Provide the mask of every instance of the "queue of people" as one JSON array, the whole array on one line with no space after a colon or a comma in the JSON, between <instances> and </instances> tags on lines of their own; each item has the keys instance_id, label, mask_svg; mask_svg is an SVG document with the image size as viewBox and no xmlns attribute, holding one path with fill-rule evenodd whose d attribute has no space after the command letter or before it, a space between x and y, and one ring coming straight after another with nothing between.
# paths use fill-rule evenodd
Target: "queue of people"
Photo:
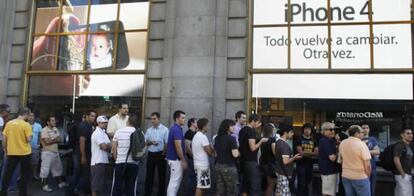
<instances>
[{"instance_id":1,"label":"queue of people","mask_svg":"<svg viewBox=\"0 0 414 196\"><path fill-rule=\"evenodd\" d=\"M58 144L63 141L56 124L56 118L50 115L45 119L43 128L34 119L36 118L29 108L19 108L16 119L8 120L10 107L4 104L0 105L0 126L2 147L0 152L5 154L0 161L2 172L0 196L7 195L9 188L18 182L13 182L14 176L19 176L19 195L28 195L27 187L30 178L39 179L44 192L54 191L48 182L50 173L60 189L66 188L68 193L79 195L107 195L107 170L113 167L113 176L110 195L119 196L124 194L130 196L138 194L139 169L144 162L135 160L135 154L131 153L135 141L133 135L142 132L143 137L142 144L145 148L146 159L145 196L154 195L155 173L157 173L157 196L172 196L179 195L179 189L187 169L185 194L200 196L205 194L206 190L214 188L215 195L265 195L288 196L293 194L306 196L311 194L310 188L316 163L321 175L321 191L323 195L337 195L341 185L345 195L368 196L375 195L376 173L376 161L380 153L377 140L369 135L370 131L369 124L353 125L348 128L345 136L337 132L334 124L330 122L321 123L320 132L316 133L313 125L307 122L303 125L299 136L295 137L294 129L291 125L283 124L276 125L271 123L263 124L260 115L252 114L248 116L242 111L235 113L235 120L226 119L221 122L216 135L210 139L209 120L205 118L190 118L187 122L188 131L184 134L183 127L186 123L186 113L177 109L173 114L173 124L169 129L160 122L160 114L155 112L150 115L151 125L145 132L140 130L137 116L129 116L128 104L123 103L119 105L117 114L108 119L105 115L98 116L94 110L86 111L82 122L77 125L73 145L73 176L64 176ZM411 170L413 153L410 146L413 138L412 129L402 129L401 140L392 146L393 173L396 184L395 195L412 195ZM20 172L15 169L19 166Z\"/></svg>"}]
</instances>

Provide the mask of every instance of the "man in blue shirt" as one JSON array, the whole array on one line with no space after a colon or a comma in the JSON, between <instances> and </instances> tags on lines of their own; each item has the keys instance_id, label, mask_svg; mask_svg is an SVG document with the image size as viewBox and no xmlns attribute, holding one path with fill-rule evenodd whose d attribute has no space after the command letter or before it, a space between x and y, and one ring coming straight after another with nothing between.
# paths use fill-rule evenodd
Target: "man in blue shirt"
<instances>
[{"instance_id":1,"label":"man in blue shirt","mask_svg":"<svg viewBox=\"0 0 414 196\"><path fill-rule=\"evenodd\" d=\"M32 168L33 176L35 179L39 179L38 173L38 169L40 153L40 135L42 130L42 126L39 123L35 122L36 117L35 117L34 113L31 113L28 120L32 127L33 134L31 142L32 154L31 158L32 164Z\"/></svg>"},{"instance_id":2,"label":"man in blue shirt","mask_svg":"<svg viewBox=\"0 0 414 196\"><path fill-rule=\"evenodd\" d=\"M158 175L158 196L165 196L165 182L166 166L165 155L168 139L168 135L169 131L168 128L161 124L159 120L161 115L157 112L155 112L150 115L152 126L148 128L145 134L145 138L147 142L146 145L148 146L147 169L146 179L145 184L145 196L150 196L152 195L155 170L157 167Z\"/></svg>"},{"instance_id":3,"label":"man in blue shirt","mask_svg":"<svg viewBox=\"0 0 414 196\"><path fill-rule=\"evenodd\" d=\"M168 137L167 152L167 157L168 163L170 167L170 178L167 190L167 196L176 196L182 179L183 174L183 170L187 169L188 164L184 156L185 150L185 145L182 127L185 125L185 112L178 110L173 113L173 118L175 122L173 126L170 129Z\"/></svg>"},{"instance_id":4,"label":"man in blue shirt","mask_svg":"<svg viewBox=\"0 0 414 196\"><path fill-rule=\"evenodd\" d=\"M370 130L370 128L368 124L362 124L361 126L363 131L364 137L362 140L363 142L367 144L369 150L372 158L371 161L371 173L370 177L371 193L372 196L375 196L375 189L377 173L376 170L376 158L380 155L380 151L377 140L373 137L371 137L369 136Z\"/></svg>"},{"instance_id":5,"label":"man in blue shirt","mask_svg":"<svg viewBox=\"0 0 414 196\"><path fill-rule=\"evenodd\" d=\"M319 142L318 161L321 175L322 183L322 195L327 196L327 195L331 196L335 196L338 190L339 178L339 166L336 161L337 161L337 155L336 142L334 138L335 137L334 124L329 122L322 123L321 130L322 136Z\"/></svg>"}]
</instances>

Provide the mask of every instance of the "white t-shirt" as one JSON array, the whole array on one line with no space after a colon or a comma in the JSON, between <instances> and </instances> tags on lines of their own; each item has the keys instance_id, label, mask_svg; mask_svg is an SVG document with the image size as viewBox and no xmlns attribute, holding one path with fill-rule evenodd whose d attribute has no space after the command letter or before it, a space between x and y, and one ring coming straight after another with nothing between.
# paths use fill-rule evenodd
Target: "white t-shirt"
<instances>
[{"instance_id":1,"label":"white t-shirt","mask_svg":"<svg viewBox=\"0 0 414 196\"><path fill-rule=\"evenodd\" d=\"M208 139L207 136L199 131L194 135L191 146L193 154L194 166L207 167L209 166L209 162L208 155L204 149L205 146L209 146L210 144Z\"/></svg>"},{"instance_id":2,"label":"white t-shirt","mask_svg":"<svg viewBox=\"0 0 414 196\"><path fill-rule=\"evenodd\" d=\"M130 145L130 138L131 134L135 131L135 128L131 127L126 127L121 129L120 128L117 132L116 130L113 140L114 141L118 143L117 148L117 154L116 163L125 163L126 157L127 156ZM130 155L128 155L128 163L134 163L134 162Z\"/></svg>"},{"instance_id":3,"label":"white t-shirt","mask_svg":"<svg viewBox=\"0 0 414 196\"><path fill-rule=\"evenodd\" d=\"M116 114L109 119L108 123L107 132L109 133L113 133L113 134L118 131L118 130L126 127L129 117L128 115L124 118L123 118L117 114Z\"/></svg>"},{"instance_id":4,"label":"white t-shirt","mask_svg":"<svg viewBox=\"0 0 414 196\"><path fill-rule=\"evenodd\" d=\"M91 137L91 150L92 154L91 159L91 164L92 166L97 164L100 163L109 163L108 158L109 153L108 152L101 149L99 145L102 144L109 144L110 142L109 138L105 132L104 130L97 126Z\"/></svg>"}]
</instances>

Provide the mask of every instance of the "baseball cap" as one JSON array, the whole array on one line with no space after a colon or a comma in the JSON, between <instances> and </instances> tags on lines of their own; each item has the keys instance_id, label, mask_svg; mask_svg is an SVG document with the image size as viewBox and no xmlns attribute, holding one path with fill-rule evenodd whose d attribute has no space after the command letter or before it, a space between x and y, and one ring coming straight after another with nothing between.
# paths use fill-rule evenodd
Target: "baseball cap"
<instances>
[{"instance_id":1,"label":"baseball cap","mask_svg":"<svg viewBox=\"0 0 414 196\"><path fill-rule=\"evenodd\" d=\"M97 119L97 123L103 123L108 122L108 120L106 116L102 115L100 116L98 116Z\"/></svg>"}]
</instances>

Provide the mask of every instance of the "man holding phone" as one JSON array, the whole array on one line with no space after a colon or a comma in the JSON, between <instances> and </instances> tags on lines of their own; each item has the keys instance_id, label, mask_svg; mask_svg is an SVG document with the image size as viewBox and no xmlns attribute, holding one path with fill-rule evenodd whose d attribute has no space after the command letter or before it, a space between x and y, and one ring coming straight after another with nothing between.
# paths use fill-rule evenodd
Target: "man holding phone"
<instances>
[{"instance_id":1,"label":"man holding phone","mask_svg":"<svg viewBox=\"0 0 414 196\"><path fill-rule=\"evenodd\" d=\"M169 131L167 127L166 127L160 123L160 115L157 111L151 114L151 122L152 126L147 130L145 134L145 138L147 142L148 150L147 167L147 171L145 185L145 196L151 196L152 194L154 177L155 171L156 167L158 171L158 196L165 196L165 182L166 164L165 155L168 139L168 135Z\"/></svg>"},{"instance_id":2,"label":"man holding phone","mask_svg":"<svg viewBox=\"0 0 414 196\"><path fill-rule=\"evenodd\" d=\"M290 183L293 183L294 178L292 178L294 167L294 162L302 158L302 155L298 153L294 156L292 150L287 142L287 140L293 139L294 134L292 125L282 124L279 125L279 129L278 133L280 134L280 139L276 141L275 157L278 164L276 164L277 186L276 191L276 195L291 195Z\"/></svg>"}]
</instances>

